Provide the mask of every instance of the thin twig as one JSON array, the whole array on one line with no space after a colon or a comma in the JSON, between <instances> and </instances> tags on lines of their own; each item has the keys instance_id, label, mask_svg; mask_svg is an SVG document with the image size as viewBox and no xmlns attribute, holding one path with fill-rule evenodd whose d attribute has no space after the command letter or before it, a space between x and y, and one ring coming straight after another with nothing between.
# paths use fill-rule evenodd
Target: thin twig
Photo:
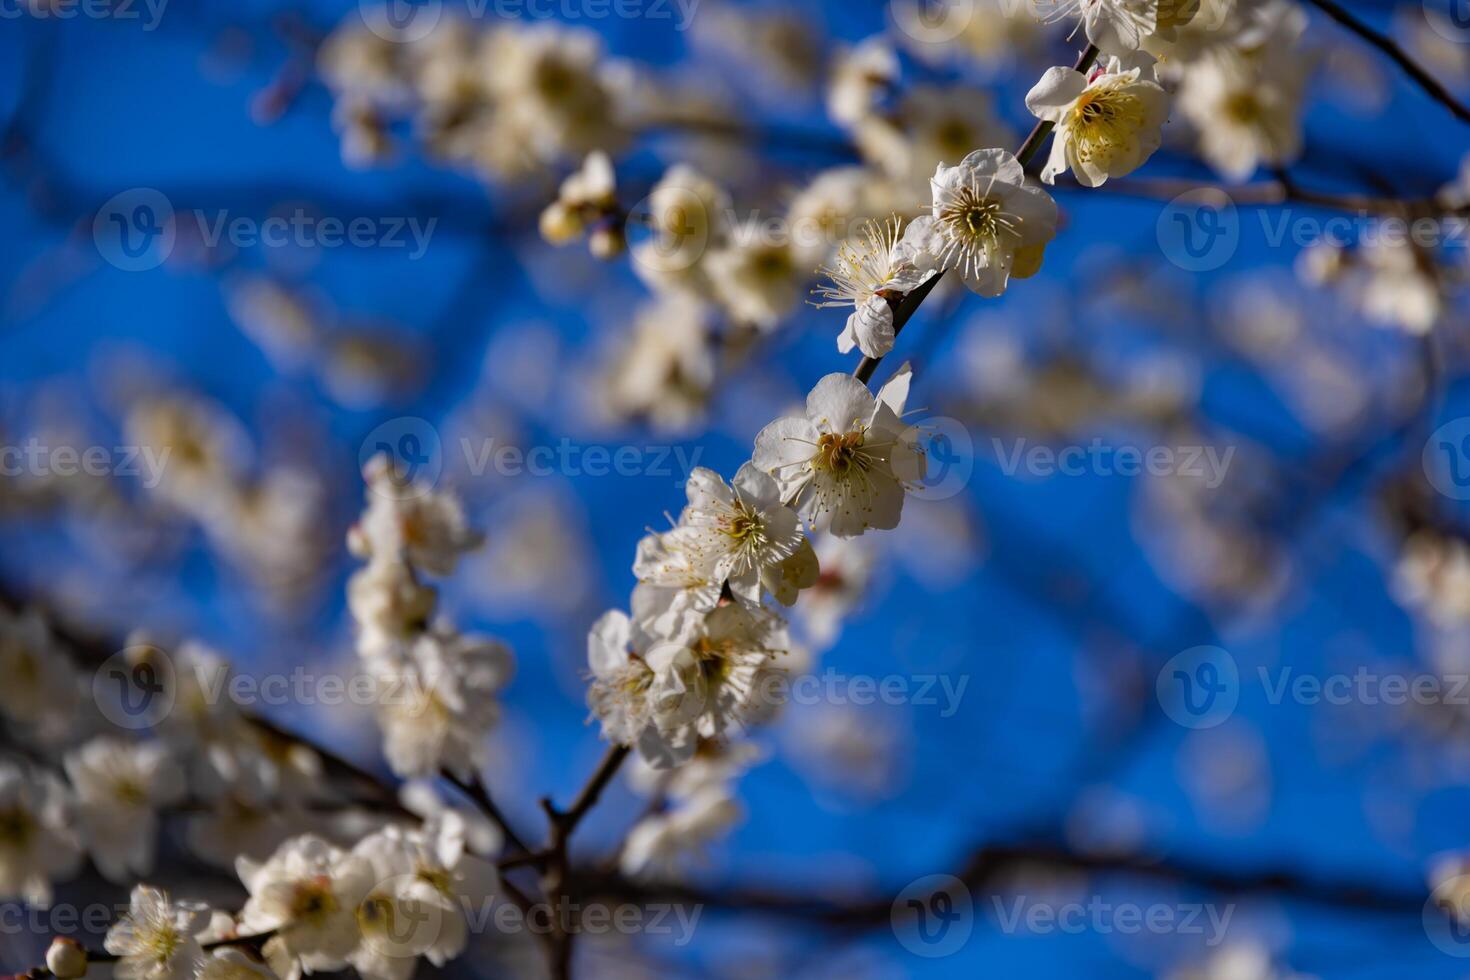
<instances>
[{"instance_id":1,"label":"thin twig","mask_svg":"<svg viewBox=\"0 0 1470 980\"><path fill-rule=\"evenodd\" d=\"M1443 105L1462 122L1470 123L1470 111L1393 40L1362 21L1333 0L1308 0L1332 19L1387 55L1393 61L1432 98Z\"/></svg>"},{"instance_id":2,"label":"thin twig","mask_svg":"<svg viewBox=\"0 0 1470 980\"><path fill-rule=\"evenodd\" d=\"M894 333L896 338L923 302L936 286L945 273L940 270L919 287L905 295L894 311ZM1016 159L1024 169L1054 129L1054 123L1047 120L1039 120L1016 153ZM864 356L854 370L853 376L864 383L868 384L882 359ZM1100 53L1096 45L1090 44L1079 53L1073 67L1076 71L1086 73Z\"/></svg>"},{"instance_id":3,"label":"thin twig","mask_svg":"<svg viewBox=\"0 0 1470 980\"><path fill-rule=\"evenodd\" d=\"M577 796L569 810L559 810L548 797L541 801L550 825L547 850L550 854L542 880L542 888L551 911L550 951L552 976L558 980L566 980L570 975L572 945L574 930L570 930L559 914L559 898L566 892L568 873L568 848L571 837L582 820L597 802L603 791L629 755L630 747L614 745L608 749L599 765Z\"/></svg>"},{"instance_id":4,"label":"thin twig","mask_svg":"<svg viewBox=\"0 0 1470 980\"><path fill-rule=\"evenodd\" d=\"M483 814L498 826L508 843L524 855L533 853L514 829L508 818L494 801L479 775L475 774L466 780L446 769L440 773L446 780L457 788L479 808Z\"/></svg>"}]
</instances>

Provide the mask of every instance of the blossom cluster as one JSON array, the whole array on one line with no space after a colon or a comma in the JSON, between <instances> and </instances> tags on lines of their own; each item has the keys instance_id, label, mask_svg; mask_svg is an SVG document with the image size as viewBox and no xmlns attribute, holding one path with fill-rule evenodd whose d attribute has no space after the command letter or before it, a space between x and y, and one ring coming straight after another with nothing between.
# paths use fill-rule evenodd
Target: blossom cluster
<instances>
[{"instance_id":1,"label":"blossom cluster","mask_svg":"<svg viewBox=\"0 0 1470 980\"><path fill-rule=\"evenodd\" d=\"M901 420L911 375L906 365L875 396L861 381L844 374L827 375L811 390L804 414L774 421L757 435L753 455L729 483L712 470L697 468L687 481L687 504L671 530L649 533L638 545L629 612L610 610L594 624L587 639L591 682L587 701L607 741L635 748L651 770L677 770L666 790L675 805L636 827L625 849L624 864L633 874L667 866L685 849L696 847L739 816L726 784L749 764L748 755L732 755L731 740L773 716L781 677L805 668L810 655L793 643L780 607L794 605L822 576L809 532L844 540L899 524L907 482L923 477L924 459L912 427Z\"/></svg>"},{"instance_id":2,"label":"blossom cluster","mask_svg":"<svg viewBox=\"0 0 1470 980\"><path fill-rule=\"evenodd\" d=\"M485 760L486 736L499 717L497 694L510 680L514 660L507 647L487 637L461 633L442 617L436 617L437 592L421 580L421 573L449 576L465 553L479 546L482 537L468 527L459 501L449 493L437 492L403 477L388 456L374 456L366 469L368 507L348 534L351 551L368 562L349 581L347 602L358 627L357 648L364 672L382 679L381 689L398 691L401 696L382 699L377 715L385 738L385 754L394 773L403 777L430 777L444 770L466 777L478 771Z\"/></svg>"}]
</instances>

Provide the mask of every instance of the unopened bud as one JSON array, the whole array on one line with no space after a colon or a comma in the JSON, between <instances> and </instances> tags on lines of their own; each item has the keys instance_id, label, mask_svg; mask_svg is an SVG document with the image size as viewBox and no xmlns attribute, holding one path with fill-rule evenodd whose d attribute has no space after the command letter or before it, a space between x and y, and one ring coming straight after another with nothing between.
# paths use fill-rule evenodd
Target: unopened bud
<instances>
[{"instance_id":1,"label":"unopened bud","mask_svg":"<svg viewBox=\"0 0 1470 980\"><path fill-rule=\"evenodd\" d=\"M549 244L562 245L577 238L583 232L583 225L575 211L559 201L554 201L541 213L539 223L541 235Z\"/></svg>"},{"instance_id":2,"label":"unopened bud","mask_svg":"<svg viewBox=\"0 0 1470 980\"><path fill-rule=\"evenodd\" d=\"M592 255L599 260L607 260L617 257L626 249L626 237L621 227L602 226L593 231L589 239L589 247Z\"/></svg>"},{"instance_id":3,"label":"unopened bud","mask_svg":"<svg viewBox=\"0 0 1470 980\"><path fill-rule=\"evenodd\" d=\"M85 949L75 941L65 937L55 937L47 952L45 960L48 970L59 980L76 980L85 976L88 965L88 958Z\"/></svg>"}]
</instances>

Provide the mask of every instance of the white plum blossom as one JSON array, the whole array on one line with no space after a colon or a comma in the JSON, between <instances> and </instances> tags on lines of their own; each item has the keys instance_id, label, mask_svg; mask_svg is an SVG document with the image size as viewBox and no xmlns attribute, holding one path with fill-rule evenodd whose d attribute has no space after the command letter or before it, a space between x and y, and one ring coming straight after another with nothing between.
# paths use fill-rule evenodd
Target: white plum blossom
<instances>
[{"instance_id":1,"label":"white plum blossom","mask_svg":"<svg viewBox=\"0 0 1470 980\"><path fill-rule=\"evenodd\" d=\"M725 736L769 717L775 705L762 699L780 681L791 646L783 621L764 609L750 610L736 602L727 602L698 617L685 617L682 635L659 639L642 634L625 614L613 610L599 619L589 634L588 648L593 677L587 700L595 718L602 723L603 737L617 744L635 746L646 762L658 770L683 765L693 756L700 739Z\"/></svg>"},{"instance_id":2,"label":"white plum blossom","mask_svg":"<svg viewBox=\"0 0 1470 980\"><path fill-rule=\"evenodd\" d=\"M911 432L900 419L908 378L907 367L875 397L861 382L846 374L830 374L819 381L808 396L805 416L776 420L757 435L752 463L775 478L783 499L792 504L812 529L844 537L857 536L869 528L890 529L898 524L905 494L904 480L922 477L923 460Z\"/></svg>"},{"instance_id":3,"label":"white plum blossom","mask_svg":"<svg viewBox=\"0 0 1470 980\"><path fill-rule=\"evenodd\" d=\"M701 790L685 801L662 813L644 818L630 830L619 859L620 869L629 877L667 880L677 876L683 863L692 858L698 860L709 843L723 836L744 817L743 807L724 787L712 786Z\"/></svg>"},{"instance_id":4,"label":"white plum blossom","mask_svg":"<svg viewBox=\"0 0 1470 980\"><path fill-rule=\"evenodd\" d=\"M267 965L252 958L240 950L231 946L227 946L212 951L200 962L196 975L196 980L278 980L275 973Z\"/></svg>"},{"instance_id":5,"label":"white plum blossom","mask_svg":"<svg viewBox=\"0 0 1470 980\"><path fill-rule=\"evenodd\" d=\"M1168 116L1168 96L1156 82L1141 76L1140 68L1123 71L1115 64L1110 69L1096 68L1088 75L1066 67L1051 67L1026 97L1027 108L1039 118L1055 123L1053 143L1040 179L1051 184L1057 175L1070 168L1083 186L1098 187L1110 177L1124 176L1143 164L1161 143L1161 129Z\"/></svg>"},{"instance_id":6,"label":"white plum blossom","mask_svg":"<svg viewBox=\"0 0 1470 980\"><path fill-rule=\"evenodd\" d=\"M166 893L146 885L138 885L131 892L129 910L108 931L104 944L106 951L119 957L113 973L121 980L192 980L204 956L197 936L209 923L209 911L201 906L173 903Z\"/></svg>"},{"instance_id":7,"label":"white plum blossom","mask_svg":"<svg viewBox=\"0 0 1470 980\"><path fill-rule=\"evenodd\" d=\"M0 685L0 714L8 721L48 736L62 734L71 726L79 701L77 674L66 653L55 643L42 616L33 610L14 615L0 608L0 674L6 681Z\"/></svg>"},{"instance_id":8,"label":"white plum blossom","mask_svg":"<svg viewBox=\"0 0 1470 980\"><path fill-rule=\"evenodd\" d=\"M592 675L588 693L589 708L602 727L602 737L615 744L630 745L645 737L655 743L659 738L657 730L650 731L652 723L652 707L649 696L655 677L652 669L642 657L633 650L633 627L629 615L617 610L609 610L594 623L588 633L588 660Z\"/></svg>"},{"instance_id":9,"label":"white plum blossom","mask_svg":"<svg viewBox=\"0 0 1470 980\"><path fill-rule=\"evenodd\" d=\"M38 908L50 905L53 882L71 876L79 866L81 854L74 836L69 829L69 817L64 787L49 773L30 773L11 763L0 762L0 900L22 900Z\"/></svg>"},{"instance_id":10,"label":"white plum blossom","mask_svg":"<svg viewBox=\"0 0 1470 980\"><path fill-rule=\"evenodd\" d=\"M818 270L830 280L830 285L819 286L815 291L822 299L814 305L819 308L853 306L837 342L838 352L849 353L855 345L863 355L876 358L884 356L892 350L895 341L894 302L923 283L929 273L919 271L912 262L912 249L902 244L900 219L896 217L885 223L867 222L860 238L842 243L832 265Z\"/></svg>"},{"instance_id":11,"label":"white plum blossom","mask_svg":"<svg viewBox=\"0 0 1470 980\"><path fill-rule=\"evenodd\" d=\"M468 527L462 505L453 494L431 491L404 482L387 455L377 455L365 467L368 507L357 524L349 533L349 544L356 557L399 560L433 575L449 575L455 570L460 557L482 544L482 536Z\"/></svg>"},{"instance_id":12,"label":"white plum blossom","mask_svg":"<svg viewBox=\"0 0 1470 980\"><path fill-rule=\"evenodd\" d=\"M661 296L639 310L632 330L603 373L597 394L602 411L614 421L645 420L659 430L682 430L702 416L708 404L715 380L716 366L708 312L696 298L684 293L673 293Z\"/></svg>"},{"instance_id":13,"label":"white plum blossom","mask_svg":"<svg viewBox=\"0 0 1470 980\"><path fill-rule=\"evenodd\" d=\"M786 315L801 302L804 274L799 267L795 250L790 242L783 240L763 240L758 230L746 229L730 243L711 252L704 261L715 297L734 319L763 331L773 330Z\"/></svg>"},{"instance_id":14,"label":"white plum blossom","mask_svg":"<svg viewBox=\"0 0 1470 980\"><path fill-rule=\"evenodd\" d=\"M922 270L933 268L957 271L972 291L991 297L1002 295L1011 276L1027 278L1039 270L1045 246L1055 235L1058 208L1048 193L1028 181L1018 160L1006 150L981 148L968 155L957 167L940 166L931 181L933 200L932 213L913 220L905 231L904 242L912 247L915 264Z\"/></svg>"},{"instance_id":15,"label":"white plum blossom","mask_svg":"<svg viewBox=\"0 0 1470 980\"><path fill-rule=\"evenodd\" d=\"M77 797L77 811L88 849L102 874L111 881L122 883L152 872L157 837L157 809L178 802L185 793L183 773L178 762L163 744L155 742L131 742L104 736L95 738L65 756L64 768Z\"/></svg>"},{"instance_id":16,"label":"white plum blossom","mask_svg":"<svg viewBox=\"0 0 1470 980\"><path fill-rule=\"evenodd\" d=\"M378 704L378 719L384 735L384 753L394 773L404 777L432 775L444 767L462 775L474 771L485 761L486 737L501 715L497 696L513 675L513 656L505 646L488 638L430 631L418 636L401 656L368 658L367 669L375 678L382 695Z\"/></svg>"},{"instance_id":17,"label":"white plum blossom","mask_svg":"<svg viewBox=\"0 0 1470 980\"><path fill-rule=\"evenodd\" d=\"M617 94L604 61L600 37L590 30L570 28L544 21L527 28L495 31L486 36L484 53L479 63L487 93L496 99L501 137L525 143L540 159L583 155L595 149L617 146L623 137Z\"/></svg>"},{"instance_id":18,"label":"white plum blossom","mask_svg":"<svg viewBox=\"0 0 1470 980\"><path fill-rule=\"evenodd\" d=\"M901 123L902 155L892 155L887 164L890 174L907 188L921 189L937 166L960 159L978 147L1012 145L1016 142L1015 133L999 118L989 94L968 84L940 86L921 84L910 87L902 99L896 114ZM905 194L905 205L913 204ZM867 129L870 139L874 128Z\"/></svg>"},{"instance_id":19,"label":"white plum blossom","mask_svg":"<svg viewBox=\"0 0 1470 980\"><path fill-rule=\"evenodd\" d=\"M350 578L348 584L348 606L360 629L359 650L381 652L407 641L425 628L436 604L436 594L433 588L420 582L410 566L395 558L388 557L371 561Z\"/></svg>"},{"instance_id":20,"label":"white plum blossom","mask_svg":"<svg viewBox=\"0 0 1470 980\"><path fill-rule=\"evenodd\" d=\"M358 842L352 852L371 863L376 884L362 903L359 920L365 940L349 959L353 966L369 980L401 980L411 974L417 957L423 956L438 967L464 952L470 930L465 913L483 906L498 889L498 877L493 865L467 852L465 821L452 811L444 811L421 829L409 830L390 825Z\"/></svg>"},{"instance_id":21,"label":"white plum blossom","mask_svg":"<svg viewBox=\"0 0 1470 980\"><path fill-rule=\"evenodd\" d=\"M731 203L726 191L692 167L679 163L668 170L648 195L645 211L635 208L629 219L634 222L647 222L649 235L633 247L631 254L635 273L655 291L692 292L700 296L708 292L709 282L702 262L711 250L722 245L725 239Z\"/></svg>"},{"instance_id":22,"label":"white plum blossom","mask_svg":"<svg viewBox=\"0 0 1470 980\"><path fill-rule=\"evenodd\" d=\"M747 462L730 485L708 468L693 469L686 486L688 502L677 525L668 532L648 534L639 544L633 570L639 581L631 599L633 627L641 644L682 636L726 594L752 608L761 607L763 591L769 591L781 604L792 605L800 589L811 585L817 574L815 556L802 533L799 518L783 500L779 486L771 476Z\"/></svg>"},{"instance_id":23,"label":"white plum blossom","mask_svg":"<svg viewBox=\"0 0 1470 980\"><path fill-rule=\"evenodd\" d=\"M264 864L242 857L237 860L237 871L250 896L239 915L243 934L274 933L262 950L275 972L287 980L295 980L303 973L343 969L362 938L357 918L360 905L374 885L372 864L362 857L345 852L310 833L287 841Z\"/></svg>"},{"instance_id":24,"label":"white plum blossom","mask_svg":"<svg viewBox=\"0 0 1470 980\"><path fill-rule=\"evenodd\" d=\"M844 166L821 171L791 201L787 214L793 244L800 264L807 267L828 262L859 221L874 214L881 184L879 176L864 166Z\"/></svg>"},{"instance_id":25,"label":"white plum blossom","mask_svg":"<svg viewBox=\"0 0 1470 980\"><path fill-rule=\"evenodd\" d=\"M578 238L592 225L616 209L616 182L613 167L606 153L599 150L588 154L581 167L564 179L560 186L557 198L542 211L539 221L539 227L542 237L551 244L560 245Z\"/></svg>"},{"instance_id":26,"label":"white plum blossom","mask_svg":"<svg viewBox=\"0 0 1470 980\"><path fill-rule=\"evenodd\" d=\"M1260 164L1277 165L1288 163L1300 153L1302 138L1300 114L1306 78L1305 66L1299 53L1273 47L1244 53L1226 49L1185 66L1176 96L1180 113L1198 132L1199 150L1206 161L1226 178L1236 181L1247 180Z\"/></svg>"},{"instance_id":27,"label":"white plum blossom","mask_svg":"<svg viewBox=\"0 0 1470 980\"><path fill-rule=\"evenodd\" d=\"M1190 22L1199 10L1199 0L1061 0L1055 7L1052 17L1078 16L1087 38L1106 55L1126 56L1157 41L1172 41L1178 28Z\"/></svg>"},{"instance_id":28,"label":"white plum blossom","mask_svg":"<svg viewBox=\"0 0 1470 980\"><path fill-rule=\"evenodd\" d=\"M853 126L874 113L879 103L895 84L900 72L898 56L889 43L880 35L876 35L839 54L832 69L826 95L827 112L840 125Z\"/></svg>"},{"instance_id":29,"label":"white plum blossom","mask_svg":"<svg viewBox=\"0 0 1470 980\"><path fill-rule=\"evenodd\" d=\"M683 523L666 532L649 534L639 541L632 571L638 579L631 601L633 620L638 630L650 636L672 636L679 633L686 618L693 614L701 614L713 608L719 602L723 581L717 578L714 565L701 546L702 532Z\"/></svg>"},{"instance_id":30,"label":"white plum blossom","mask_svg":"<svg viewBox=\"0 0 1470 980\"><path fill-rule=\"evenodd\" d=\"M696 563L711 565L710 581L727 584L733 595L749 604L759 605L763 587L772 592L781 579L781 567L798 552L804 537L797 514L783 502L776 480L749 462L741 467L729 485L717 473L702 467L692 470L687 484L688 506L681 518L681 526L687 530L686 545L696 557Z\"/></svg>"},{"instance_id":31,"label":"white plum blossom","mask_svg":"<svg viewBox=\"0 0 1470 980\"><path fill-rule=\"evenodd\" d=\"M763 699L784 674L782 660L792 649L783 620L764 609L749 609L737 603L725 603L704 615L685 635L660 643L647 652L645 658L655 675L650 692L654 722L662 733L678 732L687 726L705 738L721 737L768 718L774 712L775 702Z\"/></svg>"}]
</instances>

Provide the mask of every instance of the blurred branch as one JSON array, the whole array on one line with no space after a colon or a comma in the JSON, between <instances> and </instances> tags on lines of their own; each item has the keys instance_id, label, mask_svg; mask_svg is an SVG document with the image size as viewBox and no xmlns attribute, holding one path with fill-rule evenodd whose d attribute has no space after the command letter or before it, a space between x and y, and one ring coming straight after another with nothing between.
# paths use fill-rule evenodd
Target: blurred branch
<instances>
[{"instance_id":1,"label":"blurred branch","mask_svg":"<svg viewBox=\"0 0 1470 980\"><path fill-rule=\"evenodd\" d=\"M1315 191L1299 186L1280 170L1277 180L1240 185L1169 178L1116 178L1094 188L1086 188L1069 178L1057 183L1056 188L1073 191L1113 193L1126 196L1169 201L1183 194L1201 191L1217 192L1238 206L1273 206L1288 203L1297 203L1344 211L1389 214L1406 213L1423 216L1458 216L1467 214L1467 207L1444 205L1432 197L1405 198L1355 194L1337 194Z\"/></svg>"},{"instance_id":2,"label":"blurred branch","mask_svg":"<svg viewBox=\"0 0 1470 980\"><path fill-rule=\"evenodd\" d=\"M1421 88L1432 98L1444 106L1462 122L1470 123L1470 110L1461 103L1436 79L1393 40L1361 20L1333 0L1307 0L1332 19L1389 57Z\"/></svg>"},{"instance_id":3,"label":"blurred branch","mask_svg":"<svg viewBox=\"0 0 1470 980\"><path fill-rule=\"evenodd\" d=\"M1222 894L1293 899L1327 907L1419 916L1429 893L1426 888L1389 886L1373 881L1318 877L1270 867L1253 869L1205 863L1186 858L1156 858L1135 853L1082 854L1051 841L988 845L975 849L952 874L969 890L993 898L1024 890L1024 884L1008 887L1007 882L1027 873L1113 875L1143 879L1154 884L1182 886ZM638 903L669 903L699 905L728 911L762 913L840 929L864 929L884 926L905 909L895 908L898 894L875 894L843 899L827 893L805 893L745 885L712 889L679 883L634 881L616 873L585 869L575 876L584 889L579 895L583 902L609 898Z\"/></svg>"}]
</instances>

